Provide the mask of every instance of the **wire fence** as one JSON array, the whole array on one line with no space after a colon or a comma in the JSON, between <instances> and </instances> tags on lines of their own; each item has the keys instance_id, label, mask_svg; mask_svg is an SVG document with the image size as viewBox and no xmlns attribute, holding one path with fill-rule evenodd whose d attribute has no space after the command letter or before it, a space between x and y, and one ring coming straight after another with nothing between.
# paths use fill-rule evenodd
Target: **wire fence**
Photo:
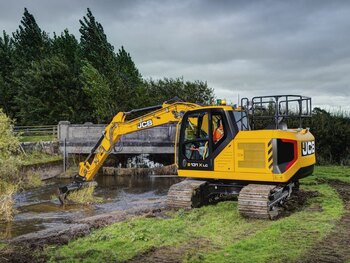
<instances>
[{"instance_id":1,"label":"wire fence","mask_svg":"<svg viewBox=\"0 0 350 263\"><path fill-rule=\"evenodd\" d=\"M43 125L39 126L15 126L13 127L13 131L14 133L22 136L23 137L29 136L31 137L50 136L57 138L57 132L58 130L57 125Z\"/></svg>"}]
</instances>

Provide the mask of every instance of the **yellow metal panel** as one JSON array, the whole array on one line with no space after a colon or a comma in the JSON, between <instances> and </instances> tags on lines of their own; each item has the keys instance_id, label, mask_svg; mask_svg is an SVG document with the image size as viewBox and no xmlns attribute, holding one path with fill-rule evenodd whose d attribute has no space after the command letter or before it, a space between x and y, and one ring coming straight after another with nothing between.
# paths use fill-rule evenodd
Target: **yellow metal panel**
<instances>
[{"instance_id":1,"label":"yellow metal panel","mask_svg":"<svg viewBox=\"0 0 350 263\"><path fill-rule=\"evenodd\" d=\"M265 162L265 144L263 143L237 143L237 147L239 150L243 150L243 154L244 154L243 160L239 160L238 163L238 168L265 168L266 163Z\"/></svg>"},{"instance_id":2,"label":"yellow metal panel","mask_svg":"<svg viewBox=\"0 0 350 263\"><path fill-rule=\"evenodd\" d=\"M260 180L262 175L263 176L268 173L272 173L268 159L269 158L268 153L269 147L270 147L268 143L270 140L262 138L255 138L251 136L249 139L245 138L239 138L237 135L234 140L235 150L236 155L235 164L234 170L238 172L251 173L256 180Z\"/></svg>"},{"instance_id":3,"label":"yellow metal panel","mask_svg":"<svg viewBox=\"0 0 350 263\"><path fill-rule=\"evenodd\" d=\"M213 179L225 179L230 180L251 181L273 182L274 178L272 173L270 174L262 174L242 172L238 172L234 171L230 172L224 171L210 171L188 170L183 170L179 169L177 174L181 177L185 177Z\"/></svg>"},{"instance_id":4,"label":"yellow metal panel","mask_svg":"<svg viewBox=\"0 0 350 263\"><path fill-rule=\"evenodd\" d=\"M234 171L234 152L233 141L231 141L214 160L214 167L215 171Z\"/></svg>"}]
</instances>

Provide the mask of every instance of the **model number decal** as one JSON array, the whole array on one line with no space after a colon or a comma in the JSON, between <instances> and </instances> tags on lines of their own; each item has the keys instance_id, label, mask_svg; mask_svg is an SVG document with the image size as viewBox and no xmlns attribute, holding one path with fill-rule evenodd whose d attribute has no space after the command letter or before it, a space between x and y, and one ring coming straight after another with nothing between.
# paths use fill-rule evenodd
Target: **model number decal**
<instances>
[{"instance_id":1,"label":"model number decal","mask_svg":"<svg viewBox=\"0 0 350 263\"><path fill-rule=\"evenodd\" d=\"M315 153L315 142L313 141L304 141L306 142L302 142L302 156L305 156L310 155Z\"/></svg>"},{"instance_id":2,"label":"model number decal","mask_svg":"<svg viewBox=\"0 0 350 263\"><path fill-rule=\"evenodd\" d=\"M191 162L187 163L187 166L189 167L198 168L196 167L203 168L208 168L208 164L206 163L189 163Z\"/></svg>"},{"instance_id":3,"label":"model number decal","mask_svg":"<svg viewBox=\"0 0 350 263\"><path fill-rule=\"evenodd\" d=\"M149 121L144 121L139 123L137 127L139 129L146 128L152 126L153 124L152 120L147 120Z\"/></svg>"}]
</instances>

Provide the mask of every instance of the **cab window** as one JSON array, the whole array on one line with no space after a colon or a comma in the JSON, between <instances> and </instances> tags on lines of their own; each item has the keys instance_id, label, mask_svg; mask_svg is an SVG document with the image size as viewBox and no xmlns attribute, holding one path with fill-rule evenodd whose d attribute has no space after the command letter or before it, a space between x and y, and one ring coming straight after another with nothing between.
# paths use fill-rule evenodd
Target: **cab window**
<instances>
[{"instance_id":1,"label":"cab window","mask_svg":"<svg viewBox=\"0 0 350 263\"><path fill-rule=\"evenodd\" d=\"M239 131L240 130L250 130L247 114L244 112L232 112L234 113L234 117L233 121L235 121L237 125Z\"/></svg>"},{"instance_id":2,"label":"cab window","mask_svg":"<svg viewBox=\"0 0 350 263\"><path fill-rule=\"evenodd\" d=\"M209 116L207 112L199 112L201 113L196 113L189 115L185 122L184 138L184 142L183 153L187 159L192 160L205 160L209 155Z\"/></svg>"}]
</instances>

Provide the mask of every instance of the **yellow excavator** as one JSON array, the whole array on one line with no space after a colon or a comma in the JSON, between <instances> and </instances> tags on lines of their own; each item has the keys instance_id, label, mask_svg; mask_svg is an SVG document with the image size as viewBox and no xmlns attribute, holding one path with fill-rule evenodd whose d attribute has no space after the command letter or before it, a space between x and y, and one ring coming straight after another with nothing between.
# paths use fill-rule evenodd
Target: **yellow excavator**
<instances>
[{"instance_id":1,"label":"yellow excavator","mask_svg":"<svg viewBox=\"0 0 350 263\"><path fill-rule=\"evenodd\" d=\"M302 128L303 119L311 116L311 98L298 95L257 96L251 99L243 98L239 107L226 105L226 101L220 101L214 106L201 106L196 104L178 101L172 102L166 102L161 105L119 113L115 116L85 161L80 163L79 173L70 184L59 188L59 198L62 204L69 192L77 190L92 181L117 142L124 135L138 131L170 123L176 123L175 162L178 169L178 175L187 179L170 187L167 198L167 205L171 208L192 208L233 198L238 196L238 207L240 214L246 217L263 218L274 218L278 216L284 204L299 187L299 179L311 175L313 171L315 162L315 141L314 137L307 128ZM297 120L299 127L291 129L285 123L289 119ZM127 115L148 111L145 115L130 120L126 120ZM260 127L265 123L271 123L266 127Z\"/></svg>"}]
</instances>

